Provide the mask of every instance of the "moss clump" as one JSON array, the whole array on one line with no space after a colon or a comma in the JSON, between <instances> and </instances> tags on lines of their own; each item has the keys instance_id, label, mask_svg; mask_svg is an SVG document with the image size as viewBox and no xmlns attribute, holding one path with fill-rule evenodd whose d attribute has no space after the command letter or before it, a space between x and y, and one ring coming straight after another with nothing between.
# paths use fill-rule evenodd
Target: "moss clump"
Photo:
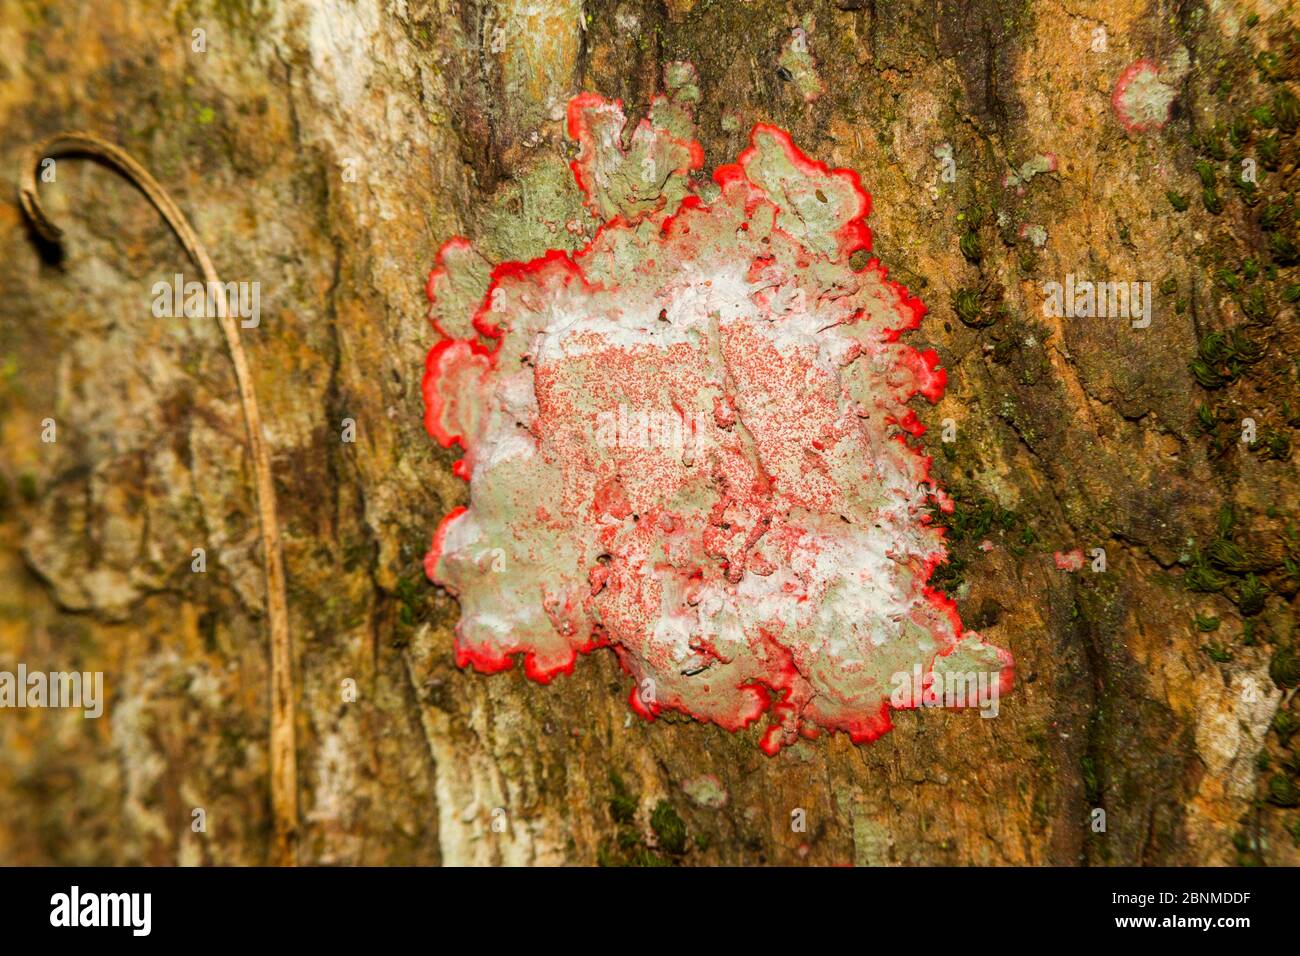
<instances>
[{"instance_id":1,"label":"moss clump","mask_svg":"<svg viewBox=\"0 0 1300 956\"><path fill-rule=\"evenodd\" d=\"M1085 795L1089 804L1095 806L1100 800L1100 782L1093 757L1085 755L1080 758L1080 768L1085 790Z\"/></svg>"},{"instance_id":2,"label":"moss clump","mask_svg":"<svg viewBox=\"0 0 1300 956\"><path fill-rule=\"evenodd\" d=\"M1294 132L1300 123L1300 100L1288 90L1278 90L1274 97L1271 111L1275 118L1278 128L1288 133Z\"/></svg>"},{"instance_id":3,"label":"moss clump","mask_svg":"<svg viewBox=\"0 0 1300 956\"><path fill-rule=\"evenodd\" d=\"M1241 281L1239 276L1234 270L1227 268L1220 268L1214 272L1213 277L1216 283L1231 291L1236 292L1241 288Z\"/></svg>"},{"instance_id":4,"label":"moss clump","mask_svg":"<svg viewBox=\"0 0 1300 956\"><path fill-rule=\"evenodd\" d=\"M1208 555L1210 562L1220 569L1236 574L1244 574L1256 568L1258 564L1258 558L1240 545L1225 536L1217 539L1211 543L1208 549Z\"/></svg>"},{"instance_id":5,"label":"moss clump","mask_svg":"<svg viewBox=\"0 0 1300 956\"><path fill-rule=\"evenodd\" d=\"M684 854L688 848L687 830L685 824L669 802L661 799L651 813L650 826L655 836L655 846L649 846L635 823L639 801L616 772L610 771L609 776L611 795L607 804L611 819L616 825L614 836L604 840L598 849L597 861L600 866L637 866L656 867L673 865L672 857ZM696 841L702 848L707 842Z\"/></svg>"},{"instance_id":6,"label":"moss clump","mask_svg":"<svg viewBox=\"0 0 1300 956\"><path fill-rule=\"evenodd\" d=\"M1213 434L1218 424L1219 417L1213 409L1205 403L1199 403L1196 414L1197 418L1197 427L1198 431L1204 434Z\"/></svg>"},{"instance_id":7,"label":"moss clump","mask_svg":"<svg viewBox=\"0 0 1300 956\"><path fill-rule=\"evenodd\" d=\"M984 219L984 211L977 205L973 205L957 215L957 222L965 228L959 239L959 248L964 258L972 264L978 264L982 258L982 248L979 232Z\"/></svg>"},{"instance_id":8,"label":"moss clump","mask_svg":"<svg viewBox=\"0 0 1300 956\"><path fill-rule=\"evenodd\" d=\"M1246 617L1256 615L1263 610L1269 591L1268 587L1252 573L1249 573L1239 586L1236 603L1241 614Z\"/></svg>"},{"instance_id":9,"label":"moss clump","mask_svg":"<svg viewBox=\"0 0 1300 956\"><path fill-rule=\"evenodd\" d=\"M1193 167L1201 183L1203 189L1210 190L1214 189L1216 182L1216 174L1213 165L1204 159L1198 159L1195 163Z\"/></svg>"},{"instance_id":10,"label":"moss clump","mask_svg":"<svg viewBox=\"0 0 1300 956\"><path fill-rule=\"evenodd\" d=\"M1269 676L1279 688L1288 689L1300 686L1300 657L1292 645L1281 645L1275 650L1269 665Z\"/></svg>"},{"instance_id":11,"label":"moss clump","mask_svg":"<svg viewBox=\"0 0 1300 956\"><path fill-rule=\"evenodd\" d=\"M1237 300L1242 312L1250 319L1257 322L1265 320L1270 317L1270 310L1264 289L1257 285L1240 295ZM1262 347L1257 354L1262 355ZM1256 343L1248 343L1252 346Z\"/></svg>"},{"instance_id":12,"label":"moss clump","mask_svg":"<svg viewBox=\"0 0 1300 956\"><path fill-rule=\"evenodd\" d=\"M648 846L634 823L640 801L630 790L617 772L611 770L608 777L612 793L607 804L611 818L616 826L614 836L603 840L597 852L597 861L600 866L658 867L671 865L671 861L661 851L683 852L685 848L685 828L682 824L681 850L672 850L660 836L658 848ZM652 816L651 824L657 835L661 824L656 825L655 820L661 816L662 801Z\"/></svg>"},{"instance_id":13,"label":"moss clump","mask_svg":"<svg viewBox=\"0 0 1300 956\"><path fill-rule=\"evenodd\" d=\"M1258 553L1234 540L1236 516L1231 506L1225 505L1220 511L1217 519L1216 536L1204 550L1196 549L1184 563L1187 568L1184 579L1185 587L1191 591L1209 593L1222 591L1233 583L1233 578L1244 576L1237 584L1236 601L1244 617L1258 613L1270 592L1268 588L1254 573L1262 569L1266 563ZM1198 419L1204 427L1207 420L1213 423L1213 413L1198 410Z\"/></svg>"},{"instance_id":14,"label":"moss clump","mask_svg":"<svg viewBox=\"0 0 1300 956\"><path fill-rule=\"evenodd\" d=\"M398 578L394 592L397 602L397 625L394 636L393 647L404 647L409 642L412 631L429 618L433 604L425 599L429 585L422 576L408 576Z\"/></svg>"},{"instance_id":15,"label":"moss clump","mask_svg":"<svg viewBox=\"0 0 1300 956\"><path fill-rule=\"evenodd\" d=\"M1244 867L1253 867L1262 865L1262 860L1254 842L1246 832L1239 832L1233 836L1233 845L1237 852L1237 865Z\"/></svg>"},{"instance_id":16,"label":"moss clump","mask_svg":"<svg viewBox=\"0 0 1300 956\"><path fill-rule=\"evenodd\" d=\"M1006 316L1006 307L1003 301L1004 289L1000 284L992 284L977 292L969 288L960 288L953 293L952 304L954 312L962 323L972 328L988 328Z\"/></svg>"},{"instance_id":17,"label":"moss clump","mask_svg":"<svg viewBox=\"0 0 1300 956\"><path fill-rule=\"evenodd\" d=\"M1276 265L1284 267L1294 265L1300 260L1300 249L1288 235L1280 232L1272 232L1267 243L1270 255Z\"/></svg>"},{"instance_id":18,"label":"moss clump","mask_svg":"<svg viewBox=\"0 0 1300 956\"><path fill-rule=\"evenodd\" d=\"M660 848L670 853L680 854L685 852L687 843L687 831L684 823L670 803L662 799L653 810L651 818L651 827L656 836Z\"/></svg>"},{"instance_id":19,"label":"moss clump","mask_svg":"<svg viewBox=\"0 0 1300 956\"><path fill-rule=\"evenodd\" d=\"M1267 802L1283 808L1292 808L1300 806L1300 790L1292 779L1284 774L1278 773L1269 778Z\"/></svg>"},{"instance_id":20,"label":"moss clump","mask_svg":"<svg viewBox=\"0 0 1300 956\"><path fill-rule=\"evenodd\" d=\"M1208 389L1220 388L1240 377L1248 366L1258 362L1263 356L1264 348L1241 329L1232 329L1226 332L1210 332L1203 337L1198 345L1197 357L1189 364L1189 371L1199 384ZM1252 299L1249 308L1261 311L1267 311L1262 299Z\"/></svg>"},{"instance_id":21,"label":"moss clump","mask_svg":"<svg viewBox=\"0 0 1300 956\"><path fill-rule=\"evenodd\" d=\"M1280 59L1276 53L1265 50L1258 53L1255 58L1255 66L1265 79L1275 82L1281 79L1284 74Z\"/></svg>"},{"instance_id":22,"label":"moss clump","mask_svg":"<svg viewBox=\"0 0 1300 956\"><path fill-rule=\"evenodd\" d=\"M1258 224L1263 232L1271 232L1283 225L1290 219L1288 207L1280 203L1267 203L1259 213Z\"/></svg>"},{"instance_id":23,"label":"moss clump","mask_svg":"<svg viewBox=\"0 0 1300 956\"><path fill-rule=\"evenodd\" d=\"M609 779L613 792L608 804L611 817L616 824L629 825L634 821L638 803L628 790L620 776L612 770L609 775Z\"/></svg>"},{"instance_id":24,"label":"moss clump","mask_svg":"<svg viewBox=\"0 0 1300 956\"><path fill-rule=\"evenodd\" d=\"M1289 434L1278 429L1266 426L1259 434L1253 448L1259 457L1264 460L1287 461L1291 456L1291 439Z\"/></svg>"},{"instance_id":25,"label":"moss clump","mask_svg":"<svg viewBox=\"0 0 1300 956\"><path fill-rule=\"evenodd\" d=\"M1243 114L1233 119L1228 128L1228 141L1235 149L1239 149L1249 140L1251 128L1249 118Z\"/></svg>"},{"instance_id":26,"label":"moss clump","mask_svg":"<svg viewBox=\"0 0 1300 956\"><path fill-rule=\"evenodd\" d=\"M1300 721L1288 710L1279 710L1275 716L1272 724L1272 728L1276 734L1282 746L1287 747L1291 739L1300 727Z\"/></svg>"},{"instance_id":27,"label":"moss clump","mask_svg":"<svg viewBox=\"0 0 1300 956\"><path fill-rule=\"evenodd\" d=\"M1037 542L1037 536L1020 515L1003 507L990 497L963 485L952 485L950 492L954 507L951 513L945 514L932 503L930 511L935 523L946 527L949 550L948 560L934 569L928 582L930 586L955 596L964 582L965 573L969 566L968 554L973 550L968 546L977 544L988 535L999 532L1007 534L1010 538L1009 550L1018 557L1023 555L1029 546Z\"/></svg>"},{"instance_id":28,"label":"moss clump","mask_svg":"<svg viewBox=\"0 0 1300 956\"><path fill-rule=\"evenodd\" d=\"M1196 551L1190 558L1184 577L1184 584L1187 590L1202 593L1213 593L1221 591L1229 583L1229 579L1212 568L1202 552Z\"/></svg>"},{"instance_id":29,"label":"moss clump","mask_svg":"<svg viewBox=\"0 0 1300 956\"><path fill-rule=\"evenodd\" d=\"M958 318L965 324L972 326L979 325L980 314L978 293L964 287L954 292L952 298L953 309Z\"/></svg>"},{"instance_id":30,"label":"moss clump","mask_svg":"<svg viewBox=\"0 0 1300 956\"><path fill-rule=\"evenodd\" d=\"M960 542L983 536L994 530L1010 531L1016 526L1019 520L1014 512L999 505L994 499L982 494L968 494L962 489L953 493L954 510L946 519L952 542Z\"/></svg>"},{"instance_id":31,"label":"moss clump","mask_svg":"<svg viewBox=\"0 0 1300 956\"><path fill-rule=\"evenodd\" d=\"M1275 170L1279 163L1281 152L1279 137L1274 135L1262 138L1258 142L1256 148L1261 163L1266 169Z\"/></svg>"},{"instance_id":32,"label":"moss clump","mask_svg":"<svg viewBox=\"0 0 1300 956\"><path fill-rule=\"evenodd\" d=\"M597 850L597 864L602 867L662 867L671 865L666 859L637 843L625 846L621 841L606 841Z\"/></svg>"},{"instance_id":33,"label":"moss clump","mask_svg":"<svg viewBox=\"0 0 1300 956\"><path fill-rule=\"evenodd\" d=\"M1227 663L1233 660L1233 656L1231 650L1218 643L1210 642L1200 648L1216 663Z\"/></svg>"}]
</instances>

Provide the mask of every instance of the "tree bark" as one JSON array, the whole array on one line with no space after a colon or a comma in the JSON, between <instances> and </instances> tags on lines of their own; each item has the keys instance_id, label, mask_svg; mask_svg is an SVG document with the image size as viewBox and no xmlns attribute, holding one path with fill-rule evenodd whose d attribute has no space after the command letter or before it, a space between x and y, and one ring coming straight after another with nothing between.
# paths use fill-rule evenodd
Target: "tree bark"
<instances>
[{"instance_id":1,"label":"tree bark","mask_svg":"<svg viewBox=\"0 0 1300 956\"><path fill-rule=\"evenodd\" d=\"M1262 0L1217 4L958 2L380 0L0 2L0 154L12 197L24 148L62 129L91 131L134 155L177 199L226 281L260 282L261 323L244 331L281 513L294 656L300 863L310 864L789 863L840 864L1300 864L1295 636L1300 529L1292 435L1300 420L1292 211L1296 117L1286 114L1300 66L1295 17ZM433 341L423 284L442 241L463 234L493 263L574 246L564 223L580 209L562 122L566 101L582 89L620 98L635 122L676 59L696 65L706 170L735 158L755 121L781 125L810 157L858 171L873 198L874 252L930 309L911 344L937 348L950 377L943 401L919 408L937 478L954 496L951 564L937 572L969 626L1016 656L1016 684L994 721L963 711L896 712L893 732L867 746L829 735L765 757L756 737L667 715L647 724L627 709L628 680L609 651L596 651L549 685L457 669L451 652L458 605L424 578L421 562L436 523L467 491L423 429L420 378ZM40 195L66 236L58 249L38 240L12 202L0 206L0 669L103 671L108 705L99 721L61 710L0 711L0 863L261 864L271 852L270 650L254 481L234 375L216 322L153 317L151 287L195 270L141 193L96 163L61 157ZM1046 286L1067 278L1150 283L1152 324L1046 314ZM1127 130L1111 101L1124 68L1145 58L1167 70L1176 93L1167 125ZM783 54L795 28L804 30L811 60ZM1080 571L1058 570L1055 552L1085 554Z\"/></svg>"}]
</instances>

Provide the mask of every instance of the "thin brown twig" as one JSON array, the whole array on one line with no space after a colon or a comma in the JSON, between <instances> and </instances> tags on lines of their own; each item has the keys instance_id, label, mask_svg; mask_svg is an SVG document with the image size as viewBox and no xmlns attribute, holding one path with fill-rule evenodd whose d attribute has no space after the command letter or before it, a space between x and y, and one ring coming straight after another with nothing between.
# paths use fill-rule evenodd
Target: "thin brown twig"
<instances>
[{"instance_id":1,"label":"thin brown twig","mask_svg":"<svg viewBox=\"0 0 1300 956\"><path fill-rule=\"evenodd\" d=\"M262 543L271 652L270 790L274 830L270 861L277 865L296 865L298 810L294 708L293 661L288 618L283 555L274 486L253 381L235 320L227 310L224 294L213 295L234 370L246 427L254 474ZM104 161L140 189L167 222L202 273L207 289L222 289L210 258L178 206L145 168L118 147L89 133L64 131L36 144L27 154L20 174L19 203L37 232L49 242L58 242L63 231L48 218L39 201L36 173L43 159L81 154Z\"/></svg>"}]
</instances>

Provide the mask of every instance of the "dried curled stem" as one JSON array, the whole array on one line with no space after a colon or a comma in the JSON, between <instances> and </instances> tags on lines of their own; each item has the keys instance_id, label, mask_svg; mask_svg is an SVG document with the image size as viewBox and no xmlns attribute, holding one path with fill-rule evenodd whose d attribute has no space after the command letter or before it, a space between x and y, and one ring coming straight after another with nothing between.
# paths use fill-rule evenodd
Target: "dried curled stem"
<instances>
[{"instance_id":1,"label":"dried curled stem","mask_svg":"<svg viewBox=\"0 0 1300 956\"><path fill-rule=\"evenodd\" d=\"M272 702L270 736L271 795L274 832L271 861L278 865L295 865L298 815L292 653L288 619L283 556L274 486L253 381L235 319L228 313L224 296L216 294L218 317L234 368L254 472L265 574L267 614L270 628ZM23 211L42 238L58 243L63 231L50 220L39 202L36 172L43 159L71 155L84 155L104 161L140 189L158 210L201 271L208 289L219 280L209 256L176 203L143 166L118 147L86 132L63 132L50 137L31 148L24 161L19 180L19 201Z\"/></svg>"}]
</instances>

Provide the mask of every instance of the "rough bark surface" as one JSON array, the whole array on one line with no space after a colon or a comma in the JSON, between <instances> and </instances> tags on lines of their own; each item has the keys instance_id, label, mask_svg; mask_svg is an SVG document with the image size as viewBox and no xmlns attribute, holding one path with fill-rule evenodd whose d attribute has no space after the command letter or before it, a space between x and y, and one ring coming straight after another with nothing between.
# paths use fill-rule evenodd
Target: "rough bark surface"
<instances>
[{"instance_id":1,"label":"rough bark surface","mask_svg":"<svg viewBox=\"0 0 1300 956\"><path fill-rule=\"evenodd\" d=\"M0 710L0 863L263 863L269 850L269 657L251 473L231 368L215 322L153 318L150 287L193 268L142 195L95 163L63 159L41 196L67 235L61 251L37 243L11 199L23 148L61 128L93 131L136 155L187 211L225 280L261 282L261 325L245 331L281 506L295 647L301 862L345 864L709 863L922 864L1294 864L1300 861L1300 771L1294 635L1300 552L1293 428L1300 426L1292 207L1298 14L1280 3L973 2L372 0L0 2L0 512L0 669L104 671L108 705L100 721L61 710ZM580 214L561 118L569 97L584 89L622 98L629 117L641 116L673 59L696 65L706 169L736 155L755 121L782 125L811 156L858 171L872 196L876 255L931 308L912 344L937 347L951 381L939 405L919 407L936 473L954 496L952 563L939 573L969 625L1016 656L1017 684L995 720L956 710L896 713L894 732L866 747L835 735L764 756L751 737L668 716L646 724L627 709L628 679L602 650L550 685L459 671L451 655L457 604L425 581L420 562L438 519L467 493L421 425L420 374L433 337L423 285L440 242L461 233L494 262L574 246L565 222ZM1043 287L1067 277L1151 282L1153 323L1044 316ZM1128 132L1110 103L1118 77L1135 60L1174 64L1187 52L1167 126ZM1079 572L1058 571L1052 553L1080 548L1089 557ZM788 54L794 29L803 29L812 60ZM1258 160L1258 186L1241 179L1241 159ZM196 547L207 549L207 572L190 571ZM1091 549L1105 548L1107 570L1093 573ZM1239 442L1246 416L1262 437Z\"/></svg>"}]
</instances>

